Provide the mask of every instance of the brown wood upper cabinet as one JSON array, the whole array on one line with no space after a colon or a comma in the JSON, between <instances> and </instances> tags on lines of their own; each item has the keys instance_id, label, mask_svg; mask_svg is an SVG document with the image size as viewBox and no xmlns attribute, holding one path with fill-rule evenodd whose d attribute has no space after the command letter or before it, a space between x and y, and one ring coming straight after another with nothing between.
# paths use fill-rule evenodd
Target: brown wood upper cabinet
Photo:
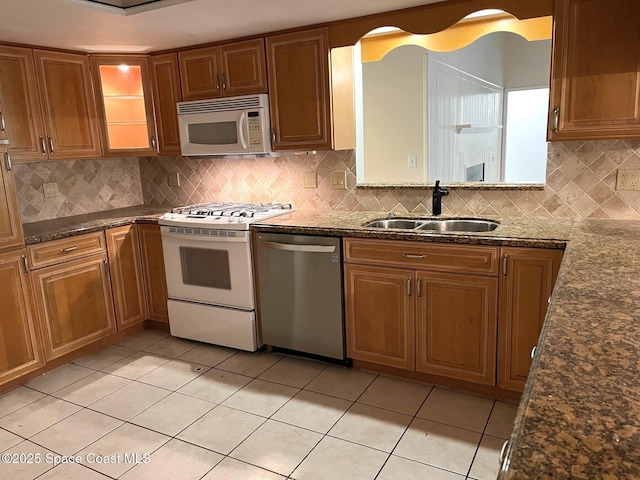
<instances>
[{"instance_id":1,"label":"brown wood upper cabinet","mask_svg":"<svg viewBox=\"0 0 640 480\"><path fill-rule=\"evenodd\" d=\"M2 294L2 300L0 304L0 385L19 377L44 365L38 334L34 319L30 293L30 286L24 261L25 257L25 249L8 253L0 254L0 290Z\"/></svg>"},{"instance_id":2,"label":"brown wood upper cabinet","mask_svg":"<svg viewBox=\"0 0 640 480\"><path fill-rule=\"evenodd\" d=\"M44 149L49 159L59 159L93 157L100 156L101 152L95 103L92 86L88 56L84 55L35 50L34 54L38 83L38 87L44 123L44 131L42 136L46 138L41 147L41 159Z\"/></svg>"},{"instance_id":3,"label":"brown wood upper cabinet","mask_svg":"<svg viewBox=\"0 0 640 480\"><path fill-rule=\"evenodd\" d=\"M180 154L180 143L176 103L182 100L178 59L177 53L152 55L149 59L155 116L156 116L157 150L158 154Z\"/></svg>"},{"instance_id":4,"label":"brown wood upper cabinet","mask_svg":"<svg viewBox=\"0 0 640 480\"><path fill-rule=\"evenodd\" d=\"M0 251L10 248L22 246L24 243L23 231L16 194L12 168L11 153L7 145L0 144Z\"/></svg>"},{"instance_id":5,"label":"brown wood upper cabinet","mask_svg":"<svg viewBox=\"0 0 640 480\"><path fill-rule=\"evenodd\" d=\"M640 16L640 2L629 0L557 0L555 13L548 139L553 141L640 137L640 33L637 20Z\"/></svg>"},{"instance_id":6,"label":"brown wood upper cabinet","mask_svg":"<svg viewBox=\"0 0 640 480\"><path fill-rule=\"evenodd\" d=\"M312 30L272 36L266 38L270 109L274 150L317 149L330 149L332 145L331 132L331 114L329 84L329 41L327 27Z\"/></svg>"},{"instance_id":7,"label":"brown wood upper cabinet","mask_svg":"<svg viewBox=\"0 0 640 480\"><path fill-rule=\"evenodd\" d=\"M11 144L13 158L17 161L96 157L101 154L95 105L87 55L34 50L26 48L0 46L0 103L2 107L2 117L0 121Z\"/></svg>"},{"instance_id":8,"label":"brown wood upper cabinet","mask_svg":"<svg viewBox=\"0 0 640 480\"><path fill-rule=\"evenodd\" d=\"M532 349L537 343L547 311L549 299L552 293L558 273L563 254L562 250L533 248L501 247L502 271L500 291L499 347L498 352L498 386L510 390L523 391L532 361Z\"/></svg>"},{"instance_id":9,"label":"brown wood upper cabinet","mask_svg":"<svg viewBox=\"0 0 640 480\"><path fill-rule=\"evenodd\" d=\"M267 93L267 82L265 62L264 39L259 39L245 41L179 52L180 71L183 101L196 100L238 95Z\"/></svg>"},{"instance_id":10,"label":"brown wood upper cabinet","mask_svg":"<svg viewBox=\"0 0 640 480\"><path fill-rule=\"evenodd\" d=\"M91 62L101 126L101 135L105 156L147 156L156 154L157 146L148 60L146 56L92 56Z\"/></svg>"}]
</instances>

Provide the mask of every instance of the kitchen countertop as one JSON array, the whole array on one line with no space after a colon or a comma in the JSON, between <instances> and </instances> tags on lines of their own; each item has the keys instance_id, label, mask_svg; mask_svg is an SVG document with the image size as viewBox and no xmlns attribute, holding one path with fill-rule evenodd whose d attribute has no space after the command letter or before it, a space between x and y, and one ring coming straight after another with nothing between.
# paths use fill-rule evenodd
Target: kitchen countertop
<instances>
[{"instance_id":1,"label":"kitchen countertop","mask_svg":"<svg viewBox=\"0 0 640 480\"><path fill-rule=\"evenodd\" d=\"M252 225L261 231L423 241L557 248L566 248L560 271L531 370L519 407L506 455L508 468L499 474L501 480L542 478L609 479L640 478L640 300L640 222L610 220L515 218L489 217L502 223L494 232L462 233L435 233L363 228L362 223L388 217L385 212L327 212L295 211ZM171 208L165 205L143 205L121 209L32 223L23 225L27 244L31 244L138 222L157 223L157 217ZM425 217L421 215L398 214L398 217Z\"/></svg>"},{"instance_id":2,"label":"kitchen countertop","mask_svg":"<svg viewBox=\"0 0 640 480\"><path fill-rule=\"evenodd\" d=\"M481 243L546 247L567 245L559 274L531 370L519 407L506 455L505 470L500 472L499 479L621 479L640 478L640 222L626 221L578 219L499 219L503 224L492 232L456 234L414 234L358 228L363 223L386 215L355 212L294 212L254 226L262 231L382 238L398 238L457 243Z\"/></svg>"},{"instance_id":3,"label":"kitchen countertop","mask_svg":"<svg viewBox=\"0 0 640 480\"><path fill-rule=\"evenodd\" d=\"M157 223L157 218L173 208L167 205L139 205L129 207L66 217L30 223L23 224L26 245L34 244L102 230L134 223Z\"/></svg>"}]
</instances>

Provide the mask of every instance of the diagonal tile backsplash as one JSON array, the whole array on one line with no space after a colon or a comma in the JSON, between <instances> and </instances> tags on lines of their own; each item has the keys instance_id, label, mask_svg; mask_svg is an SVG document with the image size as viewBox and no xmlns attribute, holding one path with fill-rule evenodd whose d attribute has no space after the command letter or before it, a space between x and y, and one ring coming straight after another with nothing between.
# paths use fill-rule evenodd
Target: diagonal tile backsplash
<instances>
[{"instance_id":1,"label":"diagonal tile backsplash","mask_svg":"<svg viewBox=\"0 0 640 480\"><path fill-rule=\"evenodd\" d=\"M177 206L210 201L263 202L291 202L296 209L382 211L431 213L431 189L364 189L355 187L355 154L350 150L271 158L228 158L193 160L178 157L128 158L73 160L15 164L14 169L22 219L24 223L148 203L156 203ZM610 140L608 141L551 143L548 148L547 183L544 190L478 190L452 189L451 194L443 199L443 213L454 215L487 215L640 219L640 191L615 191L616 172L620 168L640 169L640 140ZM330 188L329 176L332 171L347 171L347 190L334 190ZM44 199L42 186L43 182L56 182L60 193L58 197ZM318 188L303 188L303 172L316 171ZM168 186L167 172L180 172L181 187Z\"/></svg>"},{"instance_id":2,"label":"diagonal tile backsplash","mask_svg":"<svg viewBox=\"0 0 640 480\"><path fill-rule=\"evenodd\" d=\"M102 158L98 159L53 161L14 164L16 188L22 219L24 223L143 204L143 198L140 177L139 163L137 158ZM44 198L42 183L57 182L59 197Z\"/></svg>"},{"instance_id":3,"label":"diagonal tile backsplash","mask_svg":"<svg viewBox=\"0 0 640 480\"><path fill-rule=\"evenodd\" d=\"M173 205L184 205L209 201L265 202L291 202L296 209L328 211L333 210L360 210L429 213L431 208L431 189L364 189L355 187L355 156L353 150L320 152L315 154L270 158L228 158L195 160L175 157L144 158L140 160L140 173L145 203L165 203ZM455 215L482 215L640 219L640 192L615 191L616 172L618 168L640 168L640 140L610 140L609 141L549 143L547 171L547 184L543 190L478 190L452 189L450 196L443 198L443 213ZM329 176L331 171L347 171L347 190L331 190L329 184ZM314 189L303 188L302 174L310 171L317 172L318 187ZM180 172L181 187L170 187L167 182L167 172Z\"/></svg>"}]
</instances>

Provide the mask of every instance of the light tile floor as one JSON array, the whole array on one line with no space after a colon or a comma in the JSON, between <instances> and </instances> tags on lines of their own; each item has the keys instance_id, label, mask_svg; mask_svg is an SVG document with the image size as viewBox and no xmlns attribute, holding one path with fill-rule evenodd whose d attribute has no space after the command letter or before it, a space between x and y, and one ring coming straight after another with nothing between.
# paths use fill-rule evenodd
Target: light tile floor
<instances>
[{"instance_id":1,"label":"light tile floor","mask_svg":"<svg viewBox=\"0 0 640 480\"><path fill-rule=\"evenodd\" d=\"M23 386L0 396L0 478L21 479L164 479L245 480L260 479L333 480L494 479L497 475L499 449L511 431L516 405L433 386L272 353L247 353L170 337L164 332L146 330L91 355L87 355L35 379ZM79 456L81 463L53 464L64 456Z\"/></svg>"}]
</instances>

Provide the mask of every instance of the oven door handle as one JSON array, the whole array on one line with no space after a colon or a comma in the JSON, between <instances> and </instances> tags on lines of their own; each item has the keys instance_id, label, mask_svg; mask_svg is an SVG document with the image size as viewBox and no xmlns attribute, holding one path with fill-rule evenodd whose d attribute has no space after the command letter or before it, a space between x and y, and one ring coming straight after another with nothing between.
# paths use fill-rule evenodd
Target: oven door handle
<instances>
[{"instance_id":1,"label":"oven door handle","mask_svg":"<svg viewBox=\"0 0 640 480\"><path fill-rule=\"evenodd\" d=\"M276 242L264 241L259 242L265 247L280 250L296 252L326 253L331 253L335 252L335 246L317 245L310 245L292 244Z\"/></svg>"},{"instance_id":2,"label":"oven door handle","mask_svg":"<svg viewBox=\"0 0 640 480\"><path fill-rule=\"evenodd\" d=\"M161 236L165 238L180 239L178 240L188 241L210 243L249 243L248 237L244 236L232 237L214 236L210 236L202 235L202 236L186 234L174 233L167 232L165 231L161 231Z\"/></svg>"}]
</instances>

